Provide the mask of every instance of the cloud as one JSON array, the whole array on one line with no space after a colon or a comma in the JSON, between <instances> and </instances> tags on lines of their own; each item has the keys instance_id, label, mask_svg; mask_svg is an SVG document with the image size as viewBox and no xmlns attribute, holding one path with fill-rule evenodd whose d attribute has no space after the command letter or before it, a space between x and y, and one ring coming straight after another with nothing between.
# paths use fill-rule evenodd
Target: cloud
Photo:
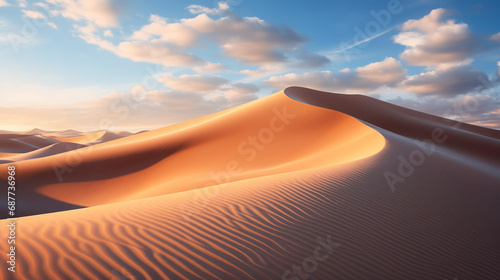
<instances>
[{"instance_id":1,"label":"cloud","mask_svg":"<svg viewBox=\"0 0 500 280\"><path fill-rule=\"evenodd\" d=\"M118 49L114 44L108 41L103 39L97 35L98 29L96 26L91 23L88 24L84 26L80 26L74 25L75 30L77 30L77 36L84 40L87 43L96 45L102 49L110 51L116 53Z\"/></svg>"},{"instance_id":2,"label":"cloud","mask_svg":"<svg viewBox=\"0 0 500 280\"><path fill-rule=\"evenodd\" d=\"M500 43L500 32L497 33L489 37L490 40L495 41L499 43Z\"/></svg>"},{"instance_id":3,"label":"cloud","mask_svg":"<svg viewBox=\"0 0 500 280\"><path fill-rule=\"evenodd\" d=\"M210 14L217 15L221 14L229 9L229 5L225 2L220 2L217 4L217 8L210 8L198 5L191 5L187 7L188 11L193 14Z\"/></svg>"},{"instance_id":4,"label":"cloud","mask_svg":"<svg viewBox=\"0 0 500 280\"><path fill-rule=\"evenodd\" d=\"M35 11L27 10L22 10L23 13L25 17L31 18L34 19L44 19L45 17L44 15L39 12Z\"/></svg>"},{"instance_id":5,"label":"cloud","mask_svg":"<svg viewBox=\"0 0 500 280\"><path fill-rule=\"evenodd\" d=\"M223 70L222 65L211 63L191 53L192 48L201 48L216 43L221 50L227 57L234 58L242 64L260 65L259 72L264 72L271 65L282 64L281 68L291 67L298 68L317 68L325 65L331 61L324 56L305 51L301 46L307 41L304 37L288 27L278 27L258 18L240 17L232 14L214 20L204 13L192 18L187 18L172 22L158 15L151 15L148 23L132 33L127 39L116 46L100 37L96 31L96 24L89 23L84 29L89 29L88 26L94 26L93 32L80 28L78 36L90 43L111 51L121 57L140 62L148 62L167 66L194 67L195 72L215 72Z\"/></svg>"},{"instance_id":6,"label":"cloud","mask_svg":"<svg viewBox=\"0 0 500 280\"><path fill-rule=\"evenodd\" d=\"M314 53L310 53L303 50L301 50L296 56L294 60L291 61L287 67L298 68L319 68L324 66L330 63L331 62L329 58L323 55Z\"/></svg>"},{"instance_id":7,"label":"cloud","mask_svg":"<svg viewBox=\"0 0 500 280\"><path fill-rule=\"evenodd\" d=\"M27 6L27 1L25 0L18 0L15 2L17 2L19 7L23 8Z\"/></svg>"},{"instance_id":8,"label":"cloud","mask_svg":"<svg viewBox=\"0 0 500 280\"><path fill-rule=\"evenodd\" d=\"M57 25L53 22L49 22L46 24L55 29L58 29Z\"/></svg>"},{"instance_id":9,"label":"cloud","mask_svg":"<svg viewBox=\"0 0 500 280\"><path fill-rule=\"evenodd\" d=\"M476 40L470 32L467 24L463 23L457 23L453 20L442 21L444 17L450 13L443 9L434 9L429 14L418 20L410 20L404 23L402 27L402 31L394 37L394 41L399 44L406 46L406 50L401 54L401 58L405 60L412 65L427 66L460 61L465 59L472 55L476 44Z\"/></svg>"},{"instance_id":10,"label":"cloud","mask_svg":"<svg viewBox=\"0 0 500 280\"><path fill-rule=\"evenodd\" d=\"M90 23L85 26L75 26L79 37L88 43L96 45L103 49L110 51L121 57L125 58L138 62L146 62L168 66L180 66L182 67L206 64L204 60L195 55L188 53L184 49L193 42L188 39L186 24L188 25L192 23L196 25L198 19L193 19L185 24L168 24L165 19L153 14L150 18L150 24L133 33L129 40L121 42L116 45L98 35L99 30L94 24Z\"/></svg>"},{"instance_id":11,"label":"cloud","mask_svg":"<svg viewBox=\"0 0 500 280\"><path fill-rule=\"evenodd\" d=\"M400 85L401 88L409 92L415 93L418 95L436 95L447 97L451 97L467 93L473 91L480 91L485 89L491 87L491 82L488 76L484 73L473 68L467 64L459 64L455 65L447 65L416 75L407 77Z\"/></svg>"},{"instance_id":12,"label":"cloud","mask_svg":"<svg viewBox=\"0 0 500 280\"><path fill-rule=\"evenodd\" d=\"M279 28L268 23L258 18L252 17L244 17L230 16L219 19L215 22L214 36L222 48L226 56L238 59L241 63L254 64L281 62L287 59L285 52L295 49L306 41L304 37L293 30L289 28Z\"/></svg>"},{"instance_id":13,"label":"cloud","mask_svg":"<svg viewBox=\"0 0 500 280\"><path fill-rule=\"evenodd\" d=\"M169 46L161 43L135 42L121 42L114 51L120 57L131 59L132 61L143 62L147 62L169 66L187 66L205 63L205 61L197 56Z\"/></svg>"},{"instance_id":14,"label":"cloud","mask_svg":"<svg viewBox=\"0 0 500 280\"><path fill-rule=\"evenodd\" d=\"M279 28L255 17L246 17L242 18L235 15L226 16L215 20L203 13L193 18L183 19L177 22L169 22L164 18L157 15L151 15L149 24L142 27L129 38L132 41L139 41L151 43L160 43L184 49L195 46L202 35L206 40L217 42L226 56L235 58L242 63L259 64L284 61L287 59L285 52L296 48L305 42L305 38L289 28ZM326 58L311 55L303 55L303 60L317 61Z\"/></svg>"},{"instance_id":15,"label":"cloud","mask_svg":"<svg viewBox=\"0 0 500 280\"><path fill-rule=\"evenodd\" d=\"M212 63L208 62L203 65L194 67L193 70L198 73L213 73L225 71L226 67L219 63Z\"/></svg>"},{"instance_id":16,"label":"cloud","mask_svg":"<svg viewBox=\"0 0 500 280\"><path fill-rule=\"evenodd\" d=\"M253 84L243 83L239 83L230 85L223 88L223 95L226 101L227 101L227 105L224 106L227 108L246 103L250 101L254 100L258 98L257 92L260 90L259 87Z\"/></svg>"},{"instance_id":17,"label":"cloud","mask_svg":"<svg viewBox=\"0 0 500 280\"><path fill-rule=\"evenodd\" d=\"M201 31L208 26L213 25L213 20L204 14L191 19L183 19L179 22L168 23L166 18L156 15L151 15L149 20L150 24L142 26L139 30L135 31L129 39L132 41L141 41L153 43L163 43L178 47L186 48L194 45Z\"/></svg>"},{"instance_id":18,"label":"cloud","mask_svg":"<svg viewBox=\"0 0 500 280\"><path fill-rule=\"evenodd\" d=\"M4 0L0 0L0 7L10 6L11 5Z\"/></svg>"},{"instance_id":19,"label":"cloud","mask_svg":"<svg viewBox=\"0 0 500 280\"><path fill-rule=\"evenodd\" d=\"M406 70L403 69L401 63L392 57L389 57L380 62L376 62L353 70L347 68L338 73L334 73L330 71L311 72L299 75L294 73L272 77L264 82L267 86L278 89L283 89L287 87L295 85L330 91L346 93L361 92L366 92L374 90L382 86L393 86L405 78Z\"/></svg>"},{"instance_id":20,"label":"cloud","mask_svg":"<svg viewBox=\"0 0 500 280\"><path fill-rule=\"evenodd\" d=\"M390 85L401 80L404 76L406 74L406 70L403 70L400 62L395 59L391 57L388 57L383 60L384 61L372 63L362 67L357 67L356 71L358 74L358 78L370 82L378 84Z\"/></svg>"},{"instance_id":21,"label":"cloud","mask_svg":"<svg viewBox=\"0 0 500 280\"><path fill-rule=\"evenodd\" d=\"M64 17L76 21L85 21L93 24L99 27L107 28L112 27L118 27L118 14L119 6L110 0L44 0L55 7L54 13L59 14Z\"/></svg>"},{"instance_id":22,"label":"cloud","mask_svg":"<svg viewBox=\"0 0 500 280\"><path fill-rule=\"evenodd\" d=\"M112 31L108 29L109 30L105 30L103 33L103 36L108 37L114 37Z\"/></svg>"},{"instance_id":23,"label":"cloud","mask_svg":"<svg viewBox=\"0 0 500 280\"><path fill-rule=\"evenodd\" d=\"M37 11L29 10L22 10L23 15L28 18L37 19L47 19L46 15L43 14ZM53 22L46 20L45 23L51 27L55 29L58 29L57 25Z\"/></svg>"},{"instance_id":24,"label":"cloud","mask_svg":"<svg viewBox=\"0 0 500 280\"><path fill-rule=\"evenodd\" d=\"M499 129L500 127L500 100L496 97L486 94L469 94L450 98L443 98L439 96L431 96L414 99L405 99L400 97L395 99L390 99L385 101L404 107L431 114L457 120L463 122Z\"/></svg>"},{"instance_id":25,"label":"cloud","mask_svg":"<svg viewBox=\"0 0 500 280\"><path fill-rule=\"evenodd\" d=\"M209 93L220 89L222 85L227 84L228 80L218 76L190 75L182 75L178 77L170 76L166 76L158 78L158 81L163 82L165 87L170 88L175 90L193 92L205 93Z\"/></svg>"},{"instance_id":26,"label":"cloud","mask_svg":"<svg viewBox=\"0 0 500 280\"><path fill-rule=\"evenodd\" d=\"M258 87L251 84L238 84L232 85L226 84L216 92L208 94L178 90L155 89L149 90L140 85L133 87L129 92L121 93L114 91L99 97L82 102L73 105L47 108L37 107L0 107L0 119L9 116L16 121L16 126L39 127L47 129L61 129L70 128L85 131L100 129L119 130L129 130L136 131L159 128L207 115L248 102L257 98Z\"/></svg>"}]
</instances>

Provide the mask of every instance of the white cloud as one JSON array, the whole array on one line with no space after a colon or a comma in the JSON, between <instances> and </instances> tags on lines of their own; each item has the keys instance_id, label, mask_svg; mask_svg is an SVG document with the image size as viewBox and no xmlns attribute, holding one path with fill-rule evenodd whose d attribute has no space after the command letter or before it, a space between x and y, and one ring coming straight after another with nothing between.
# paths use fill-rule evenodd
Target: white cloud
<instances>
[{"instance_id":1,"label":"white cloud","mask_svg":"<svg viewBox=\"0 0 500 280\"><path fill-rule=\"evenodd\" d=\"M496 97L485 94L469 94L450 98L443 98L439 96L433 96L423 97L416 99L411 99L399 98L385 100L388 102L401 106L423 112L448 118L456 119L456 120L477 125L500 129L500 109L498 109L500 105L500 100Z\"/></svg>"},{"instance_id":2,"label":"white cloud","mask_svg":"<svg viewBox=\"0 0 500 280\"><path fill-rule=\"evenodd\" d=\"M113 43L103 39L96 34L98 30L97 26L96 28L92 23L90 23L84 26L80 26L74 25L74 27L77 31L79 35L76 35L88 43L96 45L102 49L107 50L113 52L117 52L117 47L113 45Z\"/></svg>"},{"instance_id":3,"label":"white cloud","mask_svg":"<svg viewBox=\"0 0 500 280\"><path fill-rule=\"evenodd\" d=\"M467 24L463 23L457 23L453 20L442 21L448 13L445 9L434 9L429 14L418 20L410 20L404 23L402 27L403 31L394 37L394 41L399 44L406 46L408 48L401 54L401 58L413 65L428 66L459 61L463 60L472 55L476 42L473 35L470 32Z\"/></svg>"},{"instance_id":4,"label":"white cloud","mask_svg":"<svg viewBox=\"0 0 500 280\"><path fill-rule=\"evenodd\" d=\"M221 14L229 9L229 5L227 3L223 2L219 2L216 8L210 8L199 5L191 5L187 7L190 13L195 14L210 14L217 15Z\"/></svg>"},{"instance_id":5,"label":"white cloud","mask_svg":"<svg viewBox=\"0 0 500 280\"><path fill-rule=\"evenodd\" d=\"M218 63L212 63L208 62L203 65L194 67L193 70L198 73L215 73L224 71L226 69L222 64Z\"/></svg>"},{"instance_id":6,"label":"white cloud","mask_svg":"<svg viewBox=\"0 0 500 280\"><path fill-rule=\"evenodd\" d=\"M480 91L490 87L491 83L487 75L482 72L472 68L470 65L464 64L458 64L456 65L447 65L416 75L407 77L400 85L401 88L409 92L415 93L419 95L432 95L450 97L467 93L476 90Z\"/></svg>"},{"instance_id":7,"label":"white cloud","mask_svg":"<svg viewBox=\"0 0 500 280\"><path fill-rule=\"evenodd\" d=\"M111 0L44 0L58 8L58 13L64 17L76 21L81 21L83 20L94 24L99 27L109 28L110 27L118 27L118 6L114 4Z\"/></svg>"},{"instance_id":8,"label":"white cloud","mask_svg":"<svg viewBox=\"0 0 500 280\"><path fill-rule=\"evenodd\" d=\"M196 41L198 37L198 32L196 29L196 24L211 24L213 21L205 15L200 15L195 18L188 20L183 20L180 22L168 23L166 18L161 17L157 15L151 15L149 19L150 23L144 26L139 30L135 31L130 38L131 41L145 41L153 43L163 43L170 44L174 46L186 48L192 46Z\"/></svg>"},{"instance_id":9,"label":"white cloud","mask_svg":"<svg viewBox=\"0 0 500 280\"><path fill-rule=\"evenodd\" d=\"M359 79L378 84L390 85L402 79L406 73L406 70L403 70L401 63L392 57L388 57L383 60L384 61L372 63L362 67L358 67L356 70Z\"/></svg>"},{"instance_id":10,"label":"white cloud","mask_svg":"<svg viewBox=\"0 0 500 280\"><path fill-rule=\"evenodd\" d=\"M227 56L235 58L244 63L254 64L258 64L282 61L287 60L284 51L293 49L297 47L305 41L303 37L294 31L288 28L278 28L260 19L247 17L243 18L233 15L214 20L209 17L204 13L193 18L187 19L182 19L178 22L169 23L166 19L157 15L151 15L149 24L144 26L139 30L134 32L130 39L133 41L142 41L150 43L163 43L182 48L186 48L194 46L202 35L217 42Z\"/></svg>"},{"instance_id":11,"label":"white cloud","mask_svg":"<svg viewBox=\"0 0 500 280\"><path fill-rule=\"evenodd\" d=\"M112 31L108 29L109 30L105 30L103 33L103 36L108 37L114 37Z\"/></svg>"},{"instance_id":12,"label":"white cloud","mask_svg":"<svg viewBox=\"0 0 500 280\"><path fill-rule=\"evenodd\" d=\"M44 19L45 17L44 15L37 11L26 10L22 10L22 11L24 15L25 16L29 18L38 19Z\"/></svg>"},{"instance_id":13,"label":"white cloud","mask_svg":"<svg viewBox=\"0 0 500 280\"><path fill-rule=\"evenodd\" d=\"M497 33L491 36L490 37L489 39L497 42L500 43L500 32Z\"/></svg>"},{"instance_id":14,"label":"white cloud","mask_svg":"<svg viewBox=\"0 0 500 280\"><path fill-rule=\"evenodd\" d=\"M376 62L365 66L356 68L355 70L345 69L338 73L334 73L330 71L312 72L299 75L294 73L279 76L275 76L270 78L264 82L266 85L278 89L283 89L290 86L303 86L321 90L345 93L365 93L376 89L382 86L392 86L404 79L406 72L402 67L400 62L391 57L389 57L380 62Z\"/></svg>"},{"instance_id":15,"label":"white cloud","mask_svg":"<svg viewBox=\"0 0 500 280\"><path fill-rule=\"evenodd\" d=\"M180 50L161 43L153 43L132 41L134 42L124 42L120 43L115 51L114 51L118 56L130 59L133 61L142 62L147 62L169 66L187 66L200 64L204 63L204 60L192 54L184 52Z\"/></svg>"},{"instance_id":16,"label":"white cloud","mask_svg":"<svg viewBox=\"0 0 500 280\"><path fill-rule=\"evenodd\" d=\"M0 0L0 7L10 6L10 4L4 0Z\"/></svg>"},{"instance_id":17,"label":"white cloud","mask_svg":"<svg viewBox=\"0 0 500 280\"><path fill-rule=\"evenodd\" d=\"M165 76L157 79L158 81L163 82L164 86L175 90L191 92L208 93L214 92L219 89L229 81L219 76L190 75L182 75L178 77L170 76Z\"/></svg>"},{"instance_id":18,"label":"white cloud","mask_svg":"<svg viewBox=\"0 0 500 280\"><path fill-rule=\"evenodd\" d=\"M27 1L25 0L18 0L15 2L17 2L19 7L24 8L27 6Z\"/></svg>"},{"instance_id":19,"label":"white cloud","mask_svg":"<svg viewBox=\"0 0 500 280\"><path fill-rule=\"evenodd\" d=\"M241 63L256 64L282 62L287 60L286 52L294 50L304 43L306 40L303 36L291 29L287 28L278 28L258 18L250 17L241 18L234 16L230 16L219 19L215 22L214 36L223 50L226 56L238 59Z\"/></svg>"},{"instance_id":20,"label":"white cloud","mask_svg":"<svg viewBox=\"0 0 500 280\"><path fill-rule=\"evenodd\" d=\"M226 99L228 100L229 104L242 104L258 98L257 93L259 91L259 87L253 84L241 83L236 83L238 84L231 85L225 88L223 92Z\"/></svg>"},{"instance_id":21,"label":"white cloud","mask_svg":"<svg viewBox=\"0 0 500 280\"><path fill-rule=\"evenodd\" d=\"M48 22L47 24L53 28L56 29L58 29L57 25L53 22Z\"/></svg>"},{"instance_id":22,"label":"white cloud","mask_svg":"<svg viewBox=\"0 0 500 280\"><path fill-rule=\"evenodd\" d=\"M222 66L208 62L189 52L194 48L201 48L209 44L217 43L226 56L237 59L240 63L257 65L261 66L260 72L264 71L267 65L283 64L282 67L315 68L322 66L329 62L329 59L321 55L309 53L302 49L301 45L306 41L304 37L289 28L282 28L274 26L258 18L242 18L235 15L226 16L215 20L203 13L193 18L182 19L175 22L169 22L166 18L156 15L151 15L148 24L135 31L128 39L113 47L111 43L103 39L94 31L90 34L82 32L78 35L88 42L109 50L120 56L134 61L147 62L168 66L195 67L196 72L215 72L223 70Z\"/></svg>"}]
</instances>

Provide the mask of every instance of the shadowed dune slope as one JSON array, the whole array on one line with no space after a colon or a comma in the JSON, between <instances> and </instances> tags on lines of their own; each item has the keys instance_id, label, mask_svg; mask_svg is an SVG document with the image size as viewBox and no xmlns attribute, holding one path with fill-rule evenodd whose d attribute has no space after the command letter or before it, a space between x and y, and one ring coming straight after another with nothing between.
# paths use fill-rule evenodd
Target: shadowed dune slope
<instances>
[{"instance_id":1,"label":"shadowed dune slope","mask_svg":"<svg viewBox=\"0 0 500 280\"><path fill-rule=\"evenodd\" d=\"M291 87L284 90L285 94L294 99L308 104L339 111L371 124L402 136L422 141L432 138L435 133L440 138L446 139L441 146L458 153L500 166L500 131L472 125L431 115L394 105L364 95L350 95L330 93L299 87ZM473 103L463 108L455 108L455 114L460 115L466 110L473 112L475 108Z\"/></svg>"},{"instance_id":2,"label":"shadowed dune slope","mask_svg":"<svg viewBox=\"0 0 500 280\"><path fill-rule=\"evenodd\" d=\"M14 140L15 140L32 145L36 147L41 148L45 147L58 143L58 141L52 139L39 136L35 136L33 135L31 136L26 136L18 138L14 138Z\"/></svg>"},{"instance_id":3,"label":"shadowed dune slope","mask_svg":"<svg viewBox=\"0 0 500 280\"><path fill-rule=\"evenodd\" d=\"M67 203L82 206L90 206L173 193L251 178L333 165L358 159L375 154L383 148L385 140L378 132L355 119L342 113L305 104L288 98L282 91L268 97L231 109L191 121L93 146L48 157L17 162L17 169L23 174L18 180L23 201L28 202L33 192ZM56 211L59 209L30 209L20 201L19 209L24 215Z\"/></svg>"},{"instance_id":4,"label":"shadowed dune slope","mask_svg":"<svg viewBox=\"0 0 500 280\"><path fill-rule=\"evenodd\" d=\"M0 153L23 153L32 151L38 149L38 147L31 144L27 143L14 139L9 139L0 137Z\"/></svg>"}]
</instances>

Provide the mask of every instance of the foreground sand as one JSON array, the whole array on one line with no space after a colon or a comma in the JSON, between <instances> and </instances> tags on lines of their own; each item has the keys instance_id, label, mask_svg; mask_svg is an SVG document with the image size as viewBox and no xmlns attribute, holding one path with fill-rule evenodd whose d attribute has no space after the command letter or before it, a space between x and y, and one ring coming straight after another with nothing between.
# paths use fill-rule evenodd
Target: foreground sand
<instances>
[{"instance_id":1,"label":"foreground sand","mask_svg":"<svg viewBox=\"0 0 500 280\"><path fill-rule=\"evenodd\" d=\"M283 92L230 110L181 124L51 156L17 162L20 184L19 197L26 201L21 210L26 216L18 220L19 260L16 279L300 279L299 273L314 279L497 279L500 274L500 222L499 160L500 142L496 131L457 123L394 106L367 97L327 94L300 88L290 88ZM79 154L79 163L58 182L51 164L63 162ZM267 129L273 132L272 140L254 147L255 153L247 151L253 146L242 144ZM283 113L283 105L291 116L284 125L271 130L270 122L276 115L275 108ZM441 133L435 146L420 146L414 139L431 139L437 128ZM12 278L2 261L1 279ZM410 164L403 173L397 171L405 158ZM299 265L304 268L294 276L291 272ZM7 245L0 241L0 250L5 253ZM6 232L2 230L0 240L6 239Z\"/></svg>"}]
</instances>

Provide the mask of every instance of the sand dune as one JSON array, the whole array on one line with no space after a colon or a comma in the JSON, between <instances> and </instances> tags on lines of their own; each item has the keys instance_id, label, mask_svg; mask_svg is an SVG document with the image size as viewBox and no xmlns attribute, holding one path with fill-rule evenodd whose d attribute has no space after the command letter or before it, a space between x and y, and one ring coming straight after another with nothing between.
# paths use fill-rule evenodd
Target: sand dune
<instances>
[{"instance_id":1,"label":"sand dune","mask_svg":"<svg viewBox=\"0 0 500 280\"><path fill-rule=\"evenodd\" d=\"M14 139L8 139L0 137L0 152L3 153L23 153L32 151L37 149L40 148L31 144L27 143Z\"/></svg>"},{"instance_id":2,"label":"sand dune","mask_svg":"<svg viewBox=\"0 0 500 280\"><path fill-rule=\"evenodd\" d=\"M71 129L69 129L62 131L49 131L36 128L31 130L23 132L20 134L29 135L38 135L48 137L74 137L83 135L84 133Z\"/></svg>"},{"instance_id":3,"label":"sand dune","mask_svg":"<svg viewBox=\"0 0 500 280\"><path fill-rule=\"evenodd\" d=\"M439 133L444 135L446 148L461 154L465 154L491 163L496 165L500 165L500 147L497 142L500 138L500 131L472 125L435 116L390 104L384 102L376 99L361 95L347 95L327 93L299 87L290 87L285 92L287 95L294 99L313 105L339 111L353 116L376 126L406 137L413 139L423 140L431 138L434 130L438 129ZM333 97L337 102L329 102ZM384 111L378 108L384 106Z\"/></svg>"},{"instance_id":4,"label":"sand dune","mask_svg":"<svg viewBox=\"0 0 500 280\"><path fill-rule=\"evenodd\" d=\"M52 145L56 143L58 143L58 141L49 138L38 136L27 136L23 137L17 138L12 139L17 141L32 145L33 146L40 148L46 147Z\"/></svg>"},{"instance_id":5,"label":"sand dune","mask_svg":"<svg viewBox=\"0 0 500 280\"><path fill-rule=\"evenodd\" d=\"M188 122L49 157L16 162L16 167L26 173L19 177L19 197L52 199L57 202L46 208L20 205L25 214L52 213L19 218L19 269L15 279L335 279L497 279L500 274L500 224L496 222L500 213L499 162L493 155L500 147L499 132L446 120L395 106L367 97L325 93L302 88L290 88L284 91L248 104ZM51 164L65 164L70 157L75 163L62 184L56 183ZM249 144L270 131L274 132L268 143ZM391 186L384 175L390 172L404 179ZM447 139L431 146L423 146L414 140ZM292 273L297 264L301 266L302 277ZM2 279L11 276L3 266L0 273ZM65 211L71 207L94 205L87 208ZM282 118L284 107L293 118ZM0 242L0 250L6 251L7 242ZM405 169L400 167L405 160L410 164ZM4 230L0 238L7 238Z\"/></svg>"},{"instance_id":6,"label":"sand dune","mask_svg":"<svg viewBox=\"0 0 500 280\"><path fill-rule=\"evenodd\" d=\"M61 142L68 142L78 144L94 144L106 142L118 139L124 137L124 136L116 134L112 132L106 131L97 131L99 132L94 132L77 136L71 137L53 137L53 139L58 141Z\"/></svg>"},{"instance_id":7,"label":"sand dune","mask_svg":"<svg viewBox=\"0 0 500 280\"><path fill-rule=\"evenodd\" d=\"M57 142L51 145L34 151L21 154L15 154L11 156L4 156L0 161L0 163L18 162L33 159L46 157L78 149L86 147L86 145L71 143Z\"/></svg>"},{"instance_id":8,"label":"sand dune","mask_svg":"<svg viewBox=\"0 0 500 280\"><path fill-rule=\"evenodd\" d=\"M125 136L123 137L129 136L135 134L127 131L119 131L114 133L118 134L116 135Z\"/></svg>"},{"instance_id":9,"label":"sand dune","mask_svg":"<svg viewBox=\"0 0 500 280\"><path fill-rule=\"evenodd\" d=\"M18 153L0 153L0 159L2 158L14 156L20 154Z\"/></svg>"},{"instance_id":10,"label":"sand dune","mask_svg":"<svg viewBox=\"0 0 500 280\"><path fill-rule=\"evenodd\" d=\"M93 206L184 191L218 184L226 182L333 165L358 159L371 155L382 149L385 140L379 133L349 116L332 110L318 108L294 101L281 92L248 104L199 119L157 130L147 132L48 158L19 162L18 166L28 174L18 179L25 187L23 196L30 197L29 192L37 192L53 199L80 206ZM64 172L69 158L78 158L78 165L72 172ZM54 164L61 166L59 178L54 170ZM91 134L88 141L103 137L99 134ZM78 143L77 139L66 139L56 138L56 140Z\"/></svg>"}]
</instances>

